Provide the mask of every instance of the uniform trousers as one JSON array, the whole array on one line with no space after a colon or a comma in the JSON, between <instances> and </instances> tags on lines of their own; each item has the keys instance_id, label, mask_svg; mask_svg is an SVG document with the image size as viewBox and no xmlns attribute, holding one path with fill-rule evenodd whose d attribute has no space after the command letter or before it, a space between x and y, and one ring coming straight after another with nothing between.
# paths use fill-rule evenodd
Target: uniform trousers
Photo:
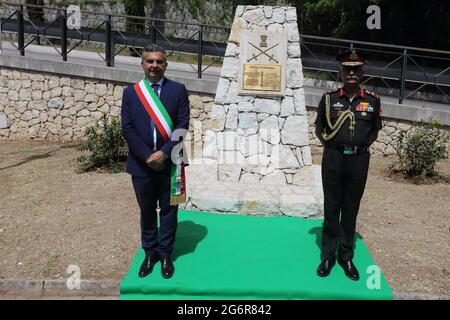
<instances>
[{"instance_id":1,"label":"uniform trousers","mask_svg":"<svg viewBox=\"0 0 450 320\"><path fill-rule=\"evenodd\" d=\"M370 157L370 153L366 153L347 155L336 149L325 147L322 160L322 178L324 197L324 221L322 235L322 259L329 259L334 261L337 247L339 242L338 258L342 260L352 260L354 252L354 243L356 220L366 183Z\"/></svg>"}]
</instances>

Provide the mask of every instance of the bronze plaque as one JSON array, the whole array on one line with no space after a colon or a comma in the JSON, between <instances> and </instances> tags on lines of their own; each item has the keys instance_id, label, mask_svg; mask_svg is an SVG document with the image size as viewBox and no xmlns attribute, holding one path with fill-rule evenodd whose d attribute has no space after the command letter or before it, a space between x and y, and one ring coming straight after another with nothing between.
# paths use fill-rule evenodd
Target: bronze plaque
<instances>
[{"instance_id":1,"label":"bronze plaque","mask_svg":"<svg viewBox=\"0 0 450 320\"><path fill-rule=\"evenodd\" d=\"M281 65L277 64L244 64L243 77L243 85L242 89L245 90L274 91L281 92Z\"/></svg>"}]
</instances>

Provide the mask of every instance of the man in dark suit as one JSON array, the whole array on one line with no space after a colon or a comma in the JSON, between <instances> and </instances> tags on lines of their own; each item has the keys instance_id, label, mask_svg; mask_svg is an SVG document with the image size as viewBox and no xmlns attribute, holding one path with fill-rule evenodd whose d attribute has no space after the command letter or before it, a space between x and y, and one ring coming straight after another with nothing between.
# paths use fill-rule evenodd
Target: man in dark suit
<instances>
[{"instance_id":1,"label":"man in dark suit","mask_svg":"<svg viewBox=\"0 0 450 320\"><path fill-rule=\"evenodd\" d=\"M139 271L139 277L144 277L151 273L155 264L161 260L161 273L164 278L170 278L174 273L174 267L171 258L175 240L178 206L170 204L172 157L172 150L178 142L170 139L173 131L182 129L187 131L189 123L189 103L187 91L184 85L170 80L163 76L167 67L166 53L160 46L150 45L144 48L141 64L145 74L145 79L126 88L123 93L121 114L123 135L128 144L129 150L126 171L132 175L132 182L140 209L141 219L141 243L146 255ZM158 231L157 224L157 201L160 208L160 226Z\"/></svg>"}]
</instances>

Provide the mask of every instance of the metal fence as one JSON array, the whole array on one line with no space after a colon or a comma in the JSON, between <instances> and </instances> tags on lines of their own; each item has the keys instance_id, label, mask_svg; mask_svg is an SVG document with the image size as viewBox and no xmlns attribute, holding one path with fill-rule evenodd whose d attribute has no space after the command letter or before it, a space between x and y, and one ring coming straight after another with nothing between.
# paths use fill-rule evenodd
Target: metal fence
<instances>
[{"instance_id":1,"label":"metal fence","mask_svg":"<svg viewBox=\"0 0 450 320\"><path fill-rule=\"evenodd\" d=\"M2 33L16 34L17 48L21 55L25 55L25 49L32 43L40 44L44 42L54 48L65 62L72 49L82 46L100 46L102 51L99 55L109 67L114 67L115 57L127 50L130 55L139 55L143 47L148 44L157 44L169 51L169 55L176 53L187 53L195 56L195 65L189 63L200 79L203 72L224 56L230 31L229 27L190 23L152 18L95 12L81 11L83 19L81 29L68 30L67 25L68 16L65 8L54 8L38 6L16 6L0 3ZM382 94L398 97L399 104L409 98L449 103L450 99L450 51L443 51L323 37L300 35L301 55L305 76L315 79L335 81L339 82L339 66L334 57L337 52L353 47L367 56L363 84ZM45 11L45 18L38 21L29 17L41 12ZM206 66L204 62L205 56L213 57Z\"/></svg>"},{"instance_id":2,"label":"metal fence","mask_svg":"<svg viewBox=\"0 0 450 320\"><path fill-rule=\"evenodd\" d=\"M101 44L104 51L98 54L105 62L108 67L114 67L115 57L128 48L130 55L140 55L144 47L149 44L157 44L167 50L169 56L175 53L190 53L195 55L196 65L189 63L200 79L203 72L218 60L214 58L208 65L204 66L204 56L220 58L224 56L230 28L226 27L191 23L137 16L132 16L85 11L81 11L84 24L80 29L68 29L67 24L68 16L65 8L54 8L42 6L29 5L27 9L22 6L13 7L9 3L7 8L2 7L1 21L2 33L7 32L17 34L17 45L13 44L21 55L25 56L25 49L32 43L39 44L43 42L53 47L65 62L72 49L82 46L93 46ZM46 21L38 21L30 19L30 15L41 13L38 9L46 10ZM85 21L90 21L89 26ZM29 9L34 7L36 11Z\"/></svg>"},{"instance_id":3,"label":"metal fence","mask_svg":"<svg viewBox=\"0 0 450 320\"><path fill-rule=\"evenodd\" d=\"M301 35L301 46L303 67L309 75L317 79L340 81L339 74L339 65L335 58L336 53L346 49L353 48L366 56L365 75L362 84L384 93L398 97L400 105L407 98L430 100L447 103L450 101L450 51L426 49L349 40Z\"/></svg>"}]
</instances>

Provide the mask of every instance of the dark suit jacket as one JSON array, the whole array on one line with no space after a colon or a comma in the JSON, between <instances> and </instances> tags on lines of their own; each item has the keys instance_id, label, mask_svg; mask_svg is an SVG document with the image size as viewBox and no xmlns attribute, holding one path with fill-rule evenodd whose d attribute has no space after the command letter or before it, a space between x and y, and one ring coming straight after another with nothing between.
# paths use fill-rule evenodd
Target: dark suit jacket
<instances>
[{"instance_id":1,"label":"dark suit jacket","mask_svg":"<svg viewBox=\"0 0 450 320\"><path fill-rule=\"evenodd\" d=\"M154 143L151 132L152 132L151 119L141 102L132 85L130 85L123 92L121 112L123 135L128 144L129 150L126 169L127 172L134 176L146 177L155 171L148 167L145 162L153 152ZM161 89L160 96L160 100L165 107L174 124L174 130L181 128L188 130L189 122L189 103L187 91L184 85L164 78ZM157 128L157 150L162 151L170 160L172 148L179 142L169 140L166 143Z\"/></svg>"}]
</instances>

